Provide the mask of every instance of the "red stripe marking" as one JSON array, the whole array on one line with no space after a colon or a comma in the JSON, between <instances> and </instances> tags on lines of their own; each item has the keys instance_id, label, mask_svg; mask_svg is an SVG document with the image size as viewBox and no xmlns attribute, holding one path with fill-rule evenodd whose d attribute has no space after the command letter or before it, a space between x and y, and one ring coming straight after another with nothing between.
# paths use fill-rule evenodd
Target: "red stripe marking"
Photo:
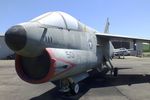
<instances>
[{"instance_id":1,"label":"red stripe marking","mask_svg":"<svg viewBox=\"0 0 150 100\"><path fill-rule=\"evenodd\" d=\"M58 76L65 73L66 72L70 70L75 67L76 64L73 63L69 61L63 60L65 59L55 57L55 56L52 50L50 49L52 48L46 48L47 52L51 53L56 60L57 61L61 61L70 65L69 68L68 68L61 72L55 75L54 77Z\"/></svg>"},{"instance_id":2,"label":"red stripe marking","mask_svg":"<svg viewBox=\"0 0 150 100\"><path fill-rule=\"evenodd\" d=\"M61 75L75 67L76 64L72 63L73 62L67 61L65 60L60 58L56 58L52 50L53 49L47 48L44 50L48 53L50 62L51 62L48 74L43 78L41 80L37 80L31 79L27 76L26 75L23 70L22 66L20 65L22 65L21 62L21 56L17 55L16 56L15 65L16 71L19 77L23 80L27 82L36 84L41 83L47 82L54 77ZM56 61L61 61L70 65L69 68L68 68L61 72L55 75L56 63Z\"/></svg>"},{"instance_id":3,"label":"red stripe marking","mask_svg":"<svg viewBox=\"0 0 150 100\"><path fill-rule=\"evenodd\" d=\"M16 71L19 77L23 80L27 82L36 84L41 83L48 82L54 75L55 71L56 59L50 57L52 56L48 53L50 58L49 59L51 63L50 66L48 74L43 78L41 80L37 80L31 79L27 76L26 75L23 70L21 62L21 56L17 55L16 56L15 65Z\"/></svg>"},{"instance_id":4,"label":"red stripe marking","mask_svg":"<svg viewBox=\"0 0 150 100\"><path fill-rule=\"evenodd\" d=\"M69 68L68 68L61 72L55 75L55 76L53 77L58 76L70 70L75 67L75 64L68 61L64 61L66 60L60 58L56 58L56 60L64 62L69 64L70 65Z\"/></svg>"}]
</instances>

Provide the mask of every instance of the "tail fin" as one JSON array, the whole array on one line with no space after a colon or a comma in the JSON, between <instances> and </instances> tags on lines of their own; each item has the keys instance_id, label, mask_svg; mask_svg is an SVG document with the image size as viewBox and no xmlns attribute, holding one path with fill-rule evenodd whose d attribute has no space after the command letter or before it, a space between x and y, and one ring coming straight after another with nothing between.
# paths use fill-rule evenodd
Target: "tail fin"
<instances>
[{"instance_id":1,"label":"tail fin","mask_svg":"<svg viewBox=\"0 0 150 100\"><path fill-rule=\"evenodd\" d=\"M109 27L110 23L109 22L109 18L107 18L106 23L104 30L104 33L109 33Z\"/></svg>"},{"instance_id":2,"label":"tail fin","mask_svg":"<svg viewBox=\"0 0 150 100\"><path fill-rule=\"evenodd\" d=\"M107 59L112 58L114 50L114 48L113 44L108 40L109 41L105 40L105 45L104 49L105 51L105 55L104 55ZM107 18L104 30L104 33L109 34L109 29L110 23L109 22L109 18ZM106 41L107 41L107 42L106 43Z\"/></svg>"}]
</instances>

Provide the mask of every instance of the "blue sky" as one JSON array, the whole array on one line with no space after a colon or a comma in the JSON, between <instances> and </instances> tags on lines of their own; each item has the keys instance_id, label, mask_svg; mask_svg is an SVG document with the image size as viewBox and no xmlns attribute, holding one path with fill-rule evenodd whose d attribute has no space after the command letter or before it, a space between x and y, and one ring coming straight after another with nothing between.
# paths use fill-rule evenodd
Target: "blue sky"
<instances>
[{"instance_id":1,"label":"blue sky","mask_svg":"<svg viewBox=\"0 0 150 100\"><path fill-rule=\"evenodd\" d=\"M124 35L140 37L146 38L150 38L150 0L1 0L0 3L0 32L3 33L10 27L13 25L29 20L46 12L51 11L63 11L70 14L81 21L82 22L97 30L101 32L103 32L104 28L104 25L107 17L109 17L110 23L110 33Z\"/></svg>"}]
</instances>

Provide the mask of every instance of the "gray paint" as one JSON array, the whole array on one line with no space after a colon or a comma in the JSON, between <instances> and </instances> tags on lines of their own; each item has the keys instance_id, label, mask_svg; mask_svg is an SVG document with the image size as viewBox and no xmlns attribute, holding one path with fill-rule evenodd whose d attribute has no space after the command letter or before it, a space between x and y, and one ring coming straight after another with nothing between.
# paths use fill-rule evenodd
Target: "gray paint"
<instances>
[{"instance_id":1,"label":"gray paint","mask_svg":"<svg viewBox=\"0 0 150 100\"><path fill-rule=\"evenodd\" d=\"M84 73L91 69L93 69L99 66L102 67L101 65L110 59L113 53L113 48L114 50L112 43L109 41L113 38L117 38L132 39L131 37L128 37L116 35L101 33L99 33L95 30L91 28L76 20L76 19L69 15L65 13L61 12L54 12L52 13L50 12L32 20L31 21L20 24L18 25L22 25L25 29L27 33L27 42L25 46L22 50L18 51L15 51L17 54L22 56L29 57L36 57L41 56L42 52L47 48L48 48L53 51L53 54L50 54L51 56L54 55L54 59L56 59L56 67L55 65L56 71L54 77L50 80L57 80L72 77L78 75L76 74ZM64 72L62 71L66 70L64 66L68 66L64 61L60 62L62 61L57 60L57 58L65 60L75 64L75 67L74 67L68 71ZM55 13L58 16L55 18L59 18L59 20L55 20L47 19L47 17L49 17ZM47 21L51 20L50 23L44 23L40 20L45 20L45 17ZM61 23L60 25L59 23L60 19L63 20L66 27ZM60 73L62 73L60 75L56 75ZM52 59L51 57L50 61L50 63Z\"/></svg>"}]
</instances>

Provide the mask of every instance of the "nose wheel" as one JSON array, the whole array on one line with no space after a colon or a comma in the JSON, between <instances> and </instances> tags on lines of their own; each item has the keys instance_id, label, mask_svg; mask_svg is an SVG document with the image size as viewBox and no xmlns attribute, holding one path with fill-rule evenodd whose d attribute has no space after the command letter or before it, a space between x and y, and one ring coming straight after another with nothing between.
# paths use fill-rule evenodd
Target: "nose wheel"
<instances>
[{"instance_id":1,"label":"nose wheel","mask_svg":"<svg viewBox=\"0 0 150 100\"><path fill-rule=\"evenodd\" d=\"M60 82L60 90L58 91L65 93L72 93L70 94L75 95L79 93L79 88L80 90L79 85L78 83L71 82L67 80L63 80L61 81Z\"/></svg>"},{"instance_id":2,"label":"nose wheel","mask_svg":"<svg viewBox=\"0 0 150 100\"><path fill-rule=\"evenodd\" d=\"M79 84L73 83L72 85L71 83L70 91L72 95L76 95L79 91Z\"/></svg>"}]
</instances>

